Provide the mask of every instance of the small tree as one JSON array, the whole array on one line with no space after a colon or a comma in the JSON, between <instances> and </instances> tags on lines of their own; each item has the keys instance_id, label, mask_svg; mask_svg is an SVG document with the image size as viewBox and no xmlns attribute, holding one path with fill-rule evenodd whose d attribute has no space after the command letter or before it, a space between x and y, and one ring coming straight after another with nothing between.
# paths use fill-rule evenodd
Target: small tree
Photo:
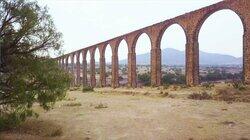
<instances>
[{"instance_id":1,"label":"small tree","mask_svg":"<svg viewBox=\"0 0 250 140\"><path fill-rule=\"evenodd\" d=\"M26 117L31 116L35 114L32 109L32 105L35 103L39 103L43 108L47 110L51 108L55 102L63 98L69 86L70 78L69 74L60 69L56 61L50 58L51 51L60 54L60 48L62 43L61 38L61 33L57 32L53 22L45 7L40 7L36 2L32 2L25 0L1 0L0 3L0 59L0 113L0 129L8 127L14 126L24 121Z\"/></svg>"},{"instance_id":2,"label":"small tree","mask_svg":"<svg viewBox=\"0 0 250 140\"><path fill-rule=\"evenodd\" d=\"M144 84L145 86L149 86L150 84L150 82L151 78L149 73L146 73L142 74L138 74L138 80Z\"/></svg>"}]
</instances>

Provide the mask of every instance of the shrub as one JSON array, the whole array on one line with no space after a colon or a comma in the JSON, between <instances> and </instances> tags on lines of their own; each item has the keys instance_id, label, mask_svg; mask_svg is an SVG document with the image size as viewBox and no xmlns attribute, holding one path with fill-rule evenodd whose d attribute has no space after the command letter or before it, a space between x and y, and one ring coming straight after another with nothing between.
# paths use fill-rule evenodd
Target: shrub
<instances>
[{"instance_id":1,"label":"shrub","mask_svg":"<svg viewBox=\"0 0 250 140\"><path fill-rule=\"evenodd\" d=\"M93 87L87 86L83 86L82 90L83 94L85 92L90 92L94 91Z\"/></svg>"},{"instance_id":2,"label":"shrub","mask_svg":"<svg viewBox=\"0 0 250 140\"><path fill-rule=\"evenodd\" d=\"M70 87L69 91L76 91L80 89L80 87L78 86L74 87Z\"/></svg>"},{"instance_id":3,"label":"shrub","mask_svg":"<svg viewBox=\"0 0 250 140\"><path fill-rule=\"evenodd\" d=\"M202 83L202 85L201 86L207 89L210 89L214 87L215 85L212 83L206 82L208 83Z\"/></svg>"},{"instance_id":4,"label":"shrub","mask_svg":"<svg viewBox=\"0 0 250 140\"><path fill-rule=\"evenodd\" d=\"M204 91L200 93L193 93L188 96L189 99L202 100L208 100L212 99L212 96L211 95Z\"/></svg>"},{"instance_id":5,"label":"shrub","mask_svg":"<svg viewBox=\"0 0 250 140\"><path fill-rule=\"evenodd\" d=\"M160 97L166 97L170 94L167 92L166 92L161 91L160 93Z\"/></svg>"},{"instance_id":6,"label":"shrub","mask_svg":"<svg viewBox=\"0 0 250 140\"><path fill-rule=\"evenodd\" d=\"M185 84L186 80L185 79L185 75L184 75L179 72L178 72L175 74L168 73L163 75L162 79L162 83L165 84Z\"/></svg>"},{"instance_id":7,"label":"shrub","mask_svg":"<svg viewBox=\"0 0 250 140\"><path fill-rule=\"evenodd\" d=\"M75 101L77 99L75 98L66 98L63 100L68 101Z\"/></svg>"},{"instance_id":8,"label":"shrub","mask_svg":"<svg viewBox=\"0 0 250 140\"><path fill-rule=\"evenodd\" d=\"M219 88L221 89L216 89L216 94L213 95L213 99L222 101L233 102L233 101L236 102L250 102L250 92L248 91L242 91L237 89L231 88Z\"/></svg>"},{"instance_id":9,"label":"shrub","mask_svg":"<svg viewBox=\"0 0 250 140\"><path fill-rule=\"evenodd\" d=\"M64 104L64 106L81 106L81 103L77 102L74 102L70 103Z\"/></svg>"},{"instance_id":10,"label":"shrub","mask_svg":"<svg viewBox=\"0 0 250 140\"><path fill-rule=\"evenodd\" d=\"M62 128L58 128L60 129L57 129L54 131L49 135L48 136L52 137L61 136L63 133Z\"/></svg>"},{"instance_id":11,"label":"shrub","mask_svg":"<svg viewBox=\"0 0 250 140\"><path fill-rule=\"evenodd\" d=\"M168 84L164 84L163 87L163 89L168 89L170 85Z\"/></svg>"},{"instance_id":12,"label":"shrub","mask_svg":"<svg viewBox=\"0 0 250 140\"><path fill-rule=\"evenodd\" d=\"M241 82L237 81L234 81L232 84L232 85L235 89L242 90L246 90L246 85L244 83L240 81Z\"/></svg>"},{"instance_id":13,"label":"shrub","mask_svg":"<svg viewBox=\"0 0 250 140\"><path fill-rule=\"evenodd\" d=\"M38 114L32 111L33 110L28 110L25 108L18 108L20 109L15 109L10 113L2 112L1 110L0 115L0 130L7 129L14 127L20 124L25 121L26 118L29 117L34 116L38 117Z\"/></svg>"},{"instance_id":14,"label":"shrub","mask_svg":"<svg viewBox=\"0 0 250 140\"><path fill-rule=\"evenodd\" d=\"M37 113L34 113L32 107L34 103L38 103L43 109L48 110L52 108L56 101L64 99L70 83L70 78L69 74L62 70L54 60L50 59L45 59L27 58L21 58L16 61L17 64L12 66L15 67L15 71L12 76L7 74L0 77L0 109L1 127L7 126L7 128L17 126L27 118L32 116ZM1 83L6 81L6 79L9 81L7 85ZM6 86L7 87L11 90L7 90Z\"/></svg>"},{"instance_id":15,"label":"shrub","mask_svg":"<svg viewBox=\"0 0 250 140\"><path fill-rule=\"evenodd\" d=\"M108 106L102 103L98 104L96 107L95 105L95 109L97 109L108 108Z\"/></svg>"},{"instance_id":16,"label":"shrub","mask_svg":"<svg viewBox=\"0 0 250 140\"><path fill-rule=\"evenodd\" d=\"M179 88L179 86L174 84L175 85L171 85L171 87L173 91L177 91Z\"/></svg>"},{"instance_id":17,"label":"shrub","mask_svg":"<svg viewBox=\"0 0 250 140\"><path fill-rule=\"evenodd\" d=\"M144 84L146 86L150 86L150 81L151 83L150 79L151 81L151 77L149 73L144 73L146 74L138 74L138 80Z\"/></svg>"}]
</instances>

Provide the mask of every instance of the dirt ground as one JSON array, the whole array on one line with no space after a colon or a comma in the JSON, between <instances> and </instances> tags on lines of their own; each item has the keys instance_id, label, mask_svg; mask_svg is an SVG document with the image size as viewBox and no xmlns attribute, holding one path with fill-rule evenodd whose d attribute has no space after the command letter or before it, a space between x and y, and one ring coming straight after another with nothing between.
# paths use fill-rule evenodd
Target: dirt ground
<instances>
[{"instance_id":1,"label":"dirt ground","mask_svg":"<svg viewBox=\"0 0 250 140\"><path fill-rule=\"evenodd\" d=\"M205 100L194 100L183 98L178 98L154 97L134 94L128 95L119 93L105 89L97 89L98 92L83 93L80 91L70 91L66 100L57 103L54 109L48 112L42 111L38 106L34 109L41 114L38 119L28 119L20 128L12 131L7 131L0 133L0 140L30 139L39 140L47 139L58 140L87 140L91 139L96 140L181 140L186 140L190 139L197 140L205 139L210 140L215 140L219 139L224 140L245 140L250 139L250 103L240 103L242 102L229 103L221 101Z\"/></svg>"}]
</instances>

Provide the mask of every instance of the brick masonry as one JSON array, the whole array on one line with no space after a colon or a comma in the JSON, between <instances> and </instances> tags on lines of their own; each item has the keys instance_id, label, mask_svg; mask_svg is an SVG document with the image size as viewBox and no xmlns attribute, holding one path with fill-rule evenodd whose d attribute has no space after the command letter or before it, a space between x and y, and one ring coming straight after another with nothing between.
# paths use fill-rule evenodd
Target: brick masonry
<instances>
[{"instance_id":1,"label":"brick masonry","mask_svg":"<svg viewBox=\"0 0 250 140\"><path fill-rule=\"evenodd\" d=\"M100 83L99 85L103 87L106 86L105 67L105 51L108 44L110 44L112 51L112 79L111 84L113 88L119 87L118 62L118 47L120 42L124 39L128 45L128 86L132 87L136 87L136 59L135 46L138 38L141 34L146 33L149 37L151 41L151 84L157 86L161 85L161 52L160 45L161 39L165 30L170 26L174 24L180 25L183 29L185 33L187 39L186 44L186 84L192 86L199 85L199 45L198 38L200 29L205 20L211 15L217 11L225 9L229 9L235 12L240 18L244 27L243 46L243 80L246 84L250 84L250 0L224 0L224 1L184 14L144 28L131 32L97 44L59 57L57 59L61 67L68 71L68 59L71 58L71 62L76 64L77 73L75 78L75 75L73 80L77 82L72 82L72 85L83 83L85 86L87 83L87 70L86 53L90 50L91 57L90 68L91 72L90 81L90 86L96 86L95 69L95 61L94 57L95 55L96 49L99 49L100 57ZM83 67L82 71L83 77L80 82L80 74L79 57L81 53L83 58L82 67ZM74 57L77 57L77 62L74 62ZM70 71L74 73L74 66Z\"/></svg>"}]
</instances>

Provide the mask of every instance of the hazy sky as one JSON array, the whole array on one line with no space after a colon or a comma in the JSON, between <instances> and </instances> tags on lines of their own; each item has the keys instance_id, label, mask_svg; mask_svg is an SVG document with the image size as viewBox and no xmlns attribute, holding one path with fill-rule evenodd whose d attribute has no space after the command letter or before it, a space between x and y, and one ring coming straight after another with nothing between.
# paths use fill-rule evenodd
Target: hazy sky
<instances>
[{"instance_id":1,"label":"hazy sky","mask_svg":"<svg viewBox=\"0 0 250 140\"><path fill-rule=\"evenodd\" d=\"M153 24L177 16L215 3L222 0L142 0L88 0L90 1L82 0L37 0L40 4L48 6L49 12L52 16L58 30L63 33L64 47L65 53L68 53L115 37ZM242 56L242 41L243 29L242 24L238 16L234 12L227 10L222 10L209 17L202 27L199 37L199 42L200 50L208 52L228 54L238 57ZM181 28L177 25L172 25L165 33L161 45L161 49L168 47L180 50L185 50L185 36ZM150 51L150 43L146 34L139 38L136 50L137 55ZM119 48L119 59L123 59L127 57L126 43L124 41ZM111 60L108 57L107 61ZM110 51L109 53L106 55L110 55Z\"/></svg>"}]
</instances>

